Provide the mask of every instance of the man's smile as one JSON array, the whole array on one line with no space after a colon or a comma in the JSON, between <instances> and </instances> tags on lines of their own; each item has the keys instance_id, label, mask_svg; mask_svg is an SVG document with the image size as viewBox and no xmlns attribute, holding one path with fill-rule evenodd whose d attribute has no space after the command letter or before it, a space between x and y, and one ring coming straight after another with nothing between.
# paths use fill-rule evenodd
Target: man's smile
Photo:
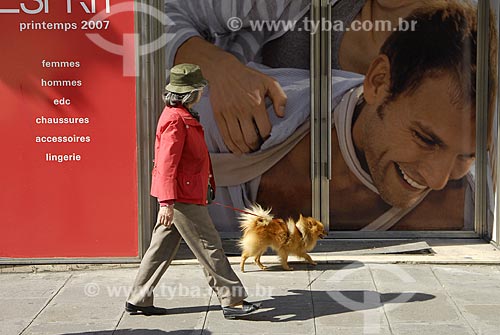
<instances>
[{"instance_id":1,"label":"man's smile","mask_svg":"<svg viewBox=\"0 0 500 335\"><path fill-rule=\"evenodd\" d=\"M404 180L412 187L418 190L424 190L428 188L429 187L420 184L411 178L403 169L400 165L396 163L397 167L399 170Z\"/></svg>"}]
</instances>

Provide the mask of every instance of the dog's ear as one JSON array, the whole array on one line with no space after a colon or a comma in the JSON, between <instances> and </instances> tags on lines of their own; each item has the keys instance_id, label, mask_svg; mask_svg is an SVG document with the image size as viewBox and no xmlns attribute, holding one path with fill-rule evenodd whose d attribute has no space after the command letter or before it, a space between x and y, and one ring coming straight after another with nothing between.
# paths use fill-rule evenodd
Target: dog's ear
<instances>
[{"instance_id":1,"label":"dog's ear","mask_svg":"<svg viewBox=\"0 0 500 335\"><path fill-rule=\"evenodd\" d=\"M314 224L313 220L307 220L308 224L308 227L311 228L313 227L313 222Z\"/></svg>"},{"instance_id":2,"label":"dog's ear","mask_svg":"<svg viewBox=\"0 0 500 335\"><path fill-rule=\"evenodd\" d=\"M303 215L301 214L299 214L299 221L303 221L304 219Z\"/></svg>"}]
</instances>

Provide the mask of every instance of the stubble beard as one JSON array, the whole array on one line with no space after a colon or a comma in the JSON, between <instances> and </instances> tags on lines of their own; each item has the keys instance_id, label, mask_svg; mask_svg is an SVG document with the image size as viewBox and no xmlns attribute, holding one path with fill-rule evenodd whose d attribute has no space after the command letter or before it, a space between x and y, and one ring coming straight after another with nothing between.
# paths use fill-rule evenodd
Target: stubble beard
<instances>
[{"instance_id":1,"label":"stubble beard","mask_svg":"<svg viewBox=\"0 0 500 335\"><path fill-rule=\"evenodd\" d=\"M383 161L389 149L384 148L377 148L377 143L380 143L380 138L378 142L374 136L381 135L374 131L370 131L373 127L374 122L380 121L381 113L374 117L378 119L367 123L364 130L364 138L374 140L367 140L364 144L364 154L367 166L374 185L377 189L383 201L392 206L400 208L409 208L415 203L418 198L416 195L411 195L409 191L404 189L396 178L400 178L397 168L391 160ZM378 110L384 114L384 108Z\"/></svg>"}]
</instances>

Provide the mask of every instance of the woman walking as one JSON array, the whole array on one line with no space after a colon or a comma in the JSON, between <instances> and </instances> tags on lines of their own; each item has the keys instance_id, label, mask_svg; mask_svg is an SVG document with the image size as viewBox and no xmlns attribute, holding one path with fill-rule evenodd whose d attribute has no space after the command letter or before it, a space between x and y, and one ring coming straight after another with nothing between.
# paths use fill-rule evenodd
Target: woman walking
<instances>
[{"instance_id":1,"label":"woman walking","mask_svg":"<svg viewBox=\"0 0 500 335\"><path fill-rule=\"evenodd\" d=\"M203 129L199 121L199 115L191 108L198 102L207 83L197 65L189 64L179 64L171 69L170 82L166 88L165 100L167 104L159 120L156 133L155 150L155 162L153 171L151 193L160 202L160 209L150 245L142 260L134 285L126 303L126 311L132 314L154 315L167 314L167 309L153 306L153 290L172 261L177 251L182 237L201 264L208 282L218 297L225 317L230 318L248 314L258 309L260 306L243 301L247 295L242 283L232 269L223 251L220 237L213 224L206 207L215 188L208 151L205 143Z\"/></svg>"}]
</instances>

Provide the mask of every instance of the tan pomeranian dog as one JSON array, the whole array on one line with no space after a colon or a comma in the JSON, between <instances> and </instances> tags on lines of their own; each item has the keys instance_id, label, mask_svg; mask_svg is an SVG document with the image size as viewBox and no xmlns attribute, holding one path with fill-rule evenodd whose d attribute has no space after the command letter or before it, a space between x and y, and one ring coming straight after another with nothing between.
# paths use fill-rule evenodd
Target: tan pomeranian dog
<instances>
[{"instance_id":1,"label":"tan pomeranian dog","mask_svg":"<svg viewBox=\"0 0 500 335\"><path fill-rule=\"evenodd\" d=\"M276 251L280 259L281 265L284 270L294 270L288 264L287 260L289 255L294 255L305 259L308 264L317 265L307 252L311 251L316 245L318 239L323 238L328 234L324 229L323 223L311 217L303 217L301 214L299 220L296 222L289 218L286 223L283 219L276 219L270 214L271 209L264 210L260 205L255 205L251 208L246 210L250 214L244 213L240 215L240 226L243 232L243 235L238 243L242 251L240 267L243 273L245 262L249 257L254 257L255 262L263 271L267 268L261 263L260 258L269 247Z\"/></svg>"}]
</instances>

